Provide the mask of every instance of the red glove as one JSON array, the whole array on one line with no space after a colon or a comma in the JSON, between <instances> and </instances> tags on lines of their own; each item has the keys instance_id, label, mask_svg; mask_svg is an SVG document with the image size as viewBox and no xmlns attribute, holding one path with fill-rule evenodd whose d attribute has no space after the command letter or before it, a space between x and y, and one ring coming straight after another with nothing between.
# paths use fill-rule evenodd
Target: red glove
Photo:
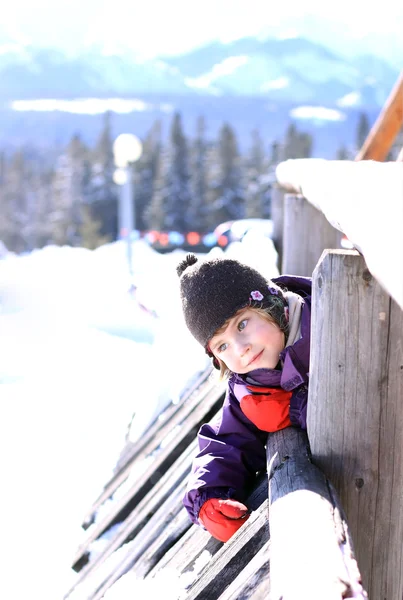
<instances>
[{"instance_id":1,"label":"red glove","mask_svg":"<svg viewBox=\"0 0 403 600\"><path fill-rule=\"evenodd\" d=\"M243 413L260 429L267 432L274 432L290 426L291 424L289 414L290 402L292 393L279 388L263 388L248 386L251 391L260 392L246 395L241 399L240 406ZM269 394L261 393L265 391Z\"/></svg>"},{"instance_id":2,"label":"red glove","mask_svg":"<svg viewBox=\"0 0 403 600\"><path fill-rule=\"evenodd\" d=\"M199 513L199 519L210 534L220 541L227 542L233 535L245 522L249 517L248 508L243 504L235 500L229 499L217 499L213 498L206 501L202 506Z\"/></svg>"}]
</instances>

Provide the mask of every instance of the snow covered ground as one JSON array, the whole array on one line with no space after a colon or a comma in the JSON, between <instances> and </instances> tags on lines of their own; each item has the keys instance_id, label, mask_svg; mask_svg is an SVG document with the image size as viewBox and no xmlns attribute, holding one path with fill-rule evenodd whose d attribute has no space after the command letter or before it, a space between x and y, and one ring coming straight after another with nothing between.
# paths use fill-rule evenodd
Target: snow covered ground
<instances>
[{"instance_id":1,"label":"snow covered ground","mask_svg":"<svg viewBox=\"0 0 403 600\"><path fill-rule=\"evenodd\" d=\"M33 599L60 600L77 576L69 566L82 536L80 525L83 517L109 477L124 444L129 422L135 412L130 435L135 440L166 404L177 400L187 383L206 366L206 356L184 327L180 310L176 266L185 253L179 251L159 256L142 241L133 242L133 266L136 291L131 294L124 242L116 242L92 251L80 248L48 247L20 257L8 255L0 261L0 421L2 541L2 576L0 580L0 596L9 600ZM248 233L241 243L232 244L225 252L257 267L268 277L277 276L276 254L270 240ZM222 254L220 248L210 253Z\"/></svg>"}]
</instances>

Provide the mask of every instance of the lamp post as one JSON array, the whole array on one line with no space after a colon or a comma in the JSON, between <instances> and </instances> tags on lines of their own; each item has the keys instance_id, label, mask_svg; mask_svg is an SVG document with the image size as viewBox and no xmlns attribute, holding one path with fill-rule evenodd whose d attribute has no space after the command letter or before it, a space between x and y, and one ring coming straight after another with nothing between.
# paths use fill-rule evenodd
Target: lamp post
<instances>
[{"instance_id":1,"label":"lamp post","mask_svg":"<svg viewBox=\"0 0 403 600\"><path fill-rule=\"evenodd\" d=\"M116 168L113 178L115 183L120 187L118 211L118 218L119 238L122 239L126 238L127 244L127 257L130 276L132 276L132 259L131 236L132 232L136 225L135 204L133 194L133 182L132 177L131 164L135 162L141 157L142 151L142 145L139 139L133 134L121 134L115 140L113 146L114 161Z\"/></svg>"}]
</instances>

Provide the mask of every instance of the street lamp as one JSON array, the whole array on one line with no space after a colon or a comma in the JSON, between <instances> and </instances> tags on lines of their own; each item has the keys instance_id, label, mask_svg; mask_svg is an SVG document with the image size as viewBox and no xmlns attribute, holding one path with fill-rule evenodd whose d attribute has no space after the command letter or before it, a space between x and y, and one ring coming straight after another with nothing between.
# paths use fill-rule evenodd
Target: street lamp
<instances>
[{"instance_id":1,"label":"street lamp","mask_svg":"<svg viewBox=\"0 0 403 600\"><path fill-rule=\"evenodd\" d=\"M113 177L114 181L120 188L118 214L119 239L126 238L127 244L127 256L130 275L132 275L132 265L131 234L136 225L135 206L133 195L133 184L132 173L130 166L140 158L142 153L142 145L140 140L133 134L121 134L115 140L113 146L114 161L116 168Z\"/></svg>"}]
</instances>

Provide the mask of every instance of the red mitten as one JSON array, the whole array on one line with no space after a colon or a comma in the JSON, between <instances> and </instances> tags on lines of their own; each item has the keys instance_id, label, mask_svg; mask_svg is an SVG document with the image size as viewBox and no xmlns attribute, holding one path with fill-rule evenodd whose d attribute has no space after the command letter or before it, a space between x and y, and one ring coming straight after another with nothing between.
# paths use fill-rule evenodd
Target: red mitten
<instances>
[{"instance_id":1,"label":"red mitten","mask_svg":"<svg viewBox=\"0 0 403 600\"><path fill-rule=\"evenodd\" d=\"M240 406L242 411L259 429L269 432L274 432L290 426L291 422L289 415L289 411L292 392L288 392L280 388L260 388L248 386L251 391L256 391L260 393L246 395L241 399ZM261 393L267 390L268 394Z\"/></svg>"},{"instance_id":2,"label":"red mitten","mask_svg":"<svg viewBox=\"0 0 403 600\"><path fill-rule=\"evenodd\" d=\"M243 504L235 500L229 499L217 499L213 498L206 501L202 506L199 513L199 519L210 534L220 541L227 542L232 536L243 524L247 520L249 516L248 508Z\"/></svg>"}]
</instances>

